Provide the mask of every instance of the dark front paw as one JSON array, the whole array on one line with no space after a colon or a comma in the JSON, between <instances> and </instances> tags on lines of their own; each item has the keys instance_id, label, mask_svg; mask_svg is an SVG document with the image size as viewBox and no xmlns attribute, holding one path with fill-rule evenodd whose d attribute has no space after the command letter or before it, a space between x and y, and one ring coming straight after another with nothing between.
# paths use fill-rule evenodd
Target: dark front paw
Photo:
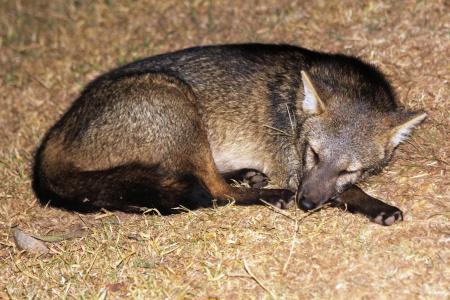
<instances>
[{"instance_id":1,"label":"dark front paw","mask_svg":"<svg viewBox=\"0 0 450 300\"><path fill-rule=\"evenodd\" d=\"M295 201L295 194L289 190L283 189L262 189L261 192L261 196L260 198L266 202L278 208L283 209L287 209L293 205Z\"/></svg>"},{"instance_id":2,"label":"dark front paw","mask_svg":"<svg viewBox=\"0 0 450 300\"><path fill-rule=\"evenodd\" d=\"M403 221L403 215L402 211L395 207L392 206L379 212L375 217L371 218L371 221L378 224L386 226L394 225L393 224L398 222Z\"/></svg>"},{"instance_id":3,"label":"dark front paw","mask_svg":"<svg viewBox=\"0 0 450 300\"><path fill-rule=\"evenodd\" d=\"M251 171L246 172L243 176L243 182L247 183L250 187L255 188L260 188L264 187L268 185L268 177L264 174L260 172L251 170Z\"/></svg>"}]
</instances>

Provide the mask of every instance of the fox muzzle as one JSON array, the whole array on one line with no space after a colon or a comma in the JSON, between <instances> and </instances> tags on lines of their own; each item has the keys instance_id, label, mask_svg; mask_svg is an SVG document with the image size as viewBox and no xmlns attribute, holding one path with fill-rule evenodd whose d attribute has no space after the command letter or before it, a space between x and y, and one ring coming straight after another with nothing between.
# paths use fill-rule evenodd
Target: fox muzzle
<instances>
[{"instance_id":1,"label":"fox muzzle","mask_svg":"<svg viewBox=\"0 0 450 300\"><path fill-rule=\"evenodd\" d=\"M336 191L336 182L337 176L330 166L326 166L324 163L319 163L307 173L303 180L299 196L299 203L300 208L307 211L314 209L319 206L326 202L335 195Z\"/></svg>"}]
</instances>

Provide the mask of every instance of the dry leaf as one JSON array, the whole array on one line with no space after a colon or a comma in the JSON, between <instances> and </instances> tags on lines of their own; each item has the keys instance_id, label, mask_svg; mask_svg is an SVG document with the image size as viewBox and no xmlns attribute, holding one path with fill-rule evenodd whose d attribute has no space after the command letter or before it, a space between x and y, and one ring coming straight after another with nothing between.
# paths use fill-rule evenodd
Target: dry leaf
<instances>
[{"instance_id":1,"label":"dry leaf","mask_svg":"<svg viewBox=\"0 0 450 300\"><path fill-rule=\"evenodd\" d=\"M16 244L19 249L24 250L31 253L41 254L45 254L49 252L49 250L45 244L41 241L36 239L25 233L18 228L14 228L14 232L13 233L15 241Z\"/></svg>"}]
</instances>

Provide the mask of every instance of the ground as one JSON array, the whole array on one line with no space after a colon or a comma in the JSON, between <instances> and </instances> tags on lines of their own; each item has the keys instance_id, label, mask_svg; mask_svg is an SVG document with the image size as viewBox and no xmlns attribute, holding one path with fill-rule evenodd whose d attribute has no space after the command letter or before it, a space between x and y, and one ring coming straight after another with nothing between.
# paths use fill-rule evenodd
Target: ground
<instances>
[{"instance_id":1,"label":"ground","mask_svg":"<svg viewBox=\"0 0 450 300\"><path fill-rule=\"evenodd\" d=\"M241 1L76 1L0 1L0 298L109 298L282 299L387 299L450 299L450 182L449 177L450 127L450 60L450 7L448 1ZM194 45L248 41L293 43L312 49L357 55L377 65L391 80L401 103L410 110L427 110L428 117L409 142L401 146L389 167L382 173L361 184L367 192L403 209L405 222L388 227L379 226L362 217L330 208L309 215L295 208L282 213L265 206L243 208L231 205L214 209L204 209L167 216L116 213L80 214L40 206L31 190L30 169L33 152L45 132L67 108L85 84L106 70L139 58ZM44 236L49 240L63 234L59 241L45 243L51 252L41 256L22 251L15 245L11 230L16 226L26 233Z\"/></svg>"}]
</instances>

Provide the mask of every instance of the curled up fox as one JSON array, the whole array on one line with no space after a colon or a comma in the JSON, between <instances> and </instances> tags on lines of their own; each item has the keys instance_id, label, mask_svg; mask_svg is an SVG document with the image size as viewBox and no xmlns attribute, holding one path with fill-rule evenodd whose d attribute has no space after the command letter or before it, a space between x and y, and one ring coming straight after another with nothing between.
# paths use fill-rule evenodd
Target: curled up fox
<instances>
[{"instance_id":1,"label":"curled up fox","mask_svg":"<svg viewBox=\"0 0 450 300\"><path fill-rule=\"evenodd\" d=\"M426 113L405 111L397 103L391 87L381 72L371 65L351 56L321 53L290 45L256 44L238 44L197 47L151 57L126 65L102 75L89 84L60 120L48 131L35 155L33 179L33 188L41 202L82 211L92 211L101 208L130 211L140 207L152 207L166 214L179 205L194 207L194 196L200 190L210 202L214 199L221 203L232 201L239 205L261 204L263 200L280 208L289 207L295 198L302 209L311 210L327 202L364 215L379 224L390 225L403 219L402 211L366 194L355 184L382 169L390 160L395 149L426 118ZM227 179L249 179L251 188L230 186ZM262 188L267 177L278 189Z\"/></svg>"}]
</instances>

